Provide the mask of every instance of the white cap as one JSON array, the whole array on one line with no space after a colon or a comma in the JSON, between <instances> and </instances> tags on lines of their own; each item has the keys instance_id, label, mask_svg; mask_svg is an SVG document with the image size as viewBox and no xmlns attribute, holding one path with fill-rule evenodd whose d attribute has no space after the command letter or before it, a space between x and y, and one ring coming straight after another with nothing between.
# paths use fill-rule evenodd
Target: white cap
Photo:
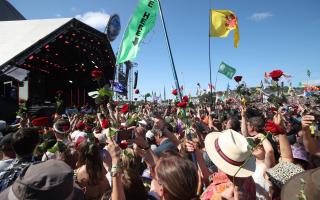
<instances>
[{"instance_id":1,"label":"white cap","mask_svg":"<svg viewBox=\"0 0 320 200\"><path fill-rule=\"evenodd\" d=\"M145 136L145 137L150 139L153 138L154 138L154 133L152 131L148 130Z\"/></svg>"}]
</instances>

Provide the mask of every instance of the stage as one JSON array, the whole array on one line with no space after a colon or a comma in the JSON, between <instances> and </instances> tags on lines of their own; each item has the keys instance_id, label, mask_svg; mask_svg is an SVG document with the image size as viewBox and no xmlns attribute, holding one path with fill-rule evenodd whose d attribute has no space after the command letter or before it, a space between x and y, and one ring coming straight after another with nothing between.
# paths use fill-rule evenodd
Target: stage
<instances>
[{"instance_id":1,"label":"stage","mask_svg":"<svg viewBox=\"0 0 320 200\"><path fill-rule=\"evenodd\" d=\"M1 107L5 106L4 102L17 105L20 98L28 101L31 105L53 104L55 103L56 91L60 90L64 91L62 97L67 107L75 105L79 106L91 101L87 94L90 91L96 90L98 87L97 83L92 80L91 73L92 70L101 70L104 74L102 81L108 83L115 78L115 56L107 36L103 33L75 19L68 19L16 20L18 21L1 21L0 24L0 89ZM10 113L3 113L0 109L0 116L9 115L16 111L10 111Z\"/></svg>"}]
</instances>

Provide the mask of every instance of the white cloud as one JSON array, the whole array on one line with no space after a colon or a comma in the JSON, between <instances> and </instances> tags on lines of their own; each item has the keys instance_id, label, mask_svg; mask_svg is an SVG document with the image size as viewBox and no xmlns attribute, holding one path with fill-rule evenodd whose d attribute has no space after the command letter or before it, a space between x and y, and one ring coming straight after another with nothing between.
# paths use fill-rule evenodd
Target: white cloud
<instances>
[{"instance_id":1,"label":"white cloud","mask_svg":"<svg viewBox=\"0 0 320 200\"><path fill-rule=\"evenodd\" d=\"M87 12L82 15L77 15L74 17L85 23L97 29L101 29L100 30L104 29L107 24L108 21L110 16L103 11L95 11L97 12L89 11L91 12Z\"/></svg>"},{"instance_id":2,"label":"white cloud","mask_svg":"<svg viewBox=\"0 0 320 200\"><path fill-rule=\"evenodd\" d=\"M259 13L253 13L250 18L251 20L256 21L260 21L265 20L274 16L271 12L261 12Z\"/></svg>"}]
</instances>

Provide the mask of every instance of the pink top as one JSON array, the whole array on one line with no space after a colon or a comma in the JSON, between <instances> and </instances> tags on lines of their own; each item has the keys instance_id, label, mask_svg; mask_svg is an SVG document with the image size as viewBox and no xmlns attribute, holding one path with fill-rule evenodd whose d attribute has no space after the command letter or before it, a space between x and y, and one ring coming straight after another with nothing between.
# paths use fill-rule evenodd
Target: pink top
<instances>
[{"instance_id":1,"label":"pink top","mask_svg":"<svg viewBox=\"0 0 320 200\"><path fill-rule=\"evenodd\" d=\"M232 182L227 175L222 172L219 172L212 174L211 178L212 182L203 193L200 198L202 200L213 200L215 195L219 196L218 194L223 192L227 187ZM242 200L255 200L256 198L256 191L255 184L252 177L247 177L239 187L239 192L240 194L239 199Z\"/></svg>"}]
</instances>

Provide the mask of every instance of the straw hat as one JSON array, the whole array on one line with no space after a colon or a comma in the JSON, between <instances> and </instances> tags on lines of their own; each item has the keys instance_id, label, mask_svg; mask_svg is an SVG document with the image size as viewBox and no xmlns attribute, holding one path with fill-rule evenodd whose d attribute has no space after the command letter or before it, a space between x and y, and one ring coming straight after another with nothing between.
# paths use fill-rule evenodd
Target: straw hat
<instances>
[{"instance_id":1,"label":"straw hat","mask_svg":"<svg viewBox=\"0 0 320 200\"><path fill-rule=\"evenodd\" d=\"M205 147L208 154L213 163L222 171L228 175L233 176L236 174L236 177L249 177L254 173L256 165L255 163L255 159L252 155L250 158L251 153L250 152L249 145L245 137L239 133L230 129L220 132L213 132L207 135L205 139ZM242 169L237 173L237 172L242 165ZM249 160L246 162L247 158Z\"/></svg>"}]
</instances>

